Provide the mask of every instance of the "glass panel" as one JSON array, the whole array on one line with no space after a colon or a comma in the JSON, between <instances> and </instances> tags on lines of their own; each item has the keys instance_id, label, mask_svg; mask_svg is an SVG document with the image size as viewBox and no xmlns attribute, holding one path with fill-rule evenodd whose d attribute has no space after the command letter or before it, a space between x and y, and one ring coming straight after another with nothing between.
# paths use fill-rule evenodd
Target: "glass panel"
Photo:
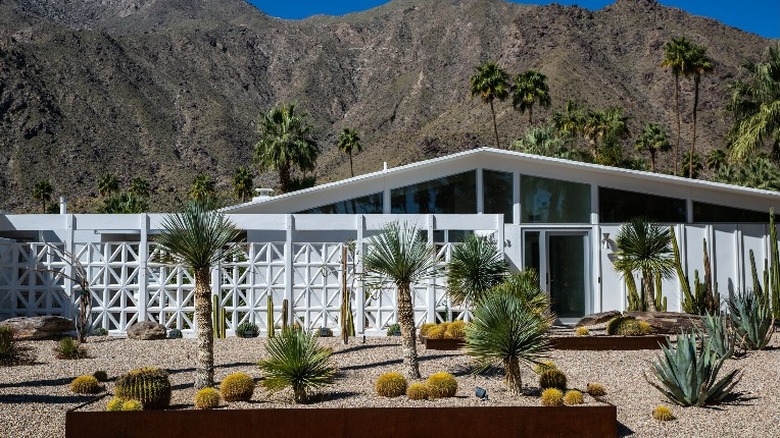
<instances>
[{"instance_id":1,"label":"glass panel","mask_svg":"<svg viewBox=\"0 0 780 438\"><path fill-rule=\"evenodd\" d=\"M640 193L600 187L599 192L599 200L600 222L605 223L621 223L626 222L636 217L641 217L651 221L671 223L686 223L686 204L685 200Z\"/></svg>"},{"instance_id":2,"label":"glass panel","mask_svg":"<svg viewBox=\"0 0 780 438\"><path fill-rule=\"evenodd\" d=\"M524 269L534 269L540 276L540 251L539 244L540 232L525 232L524 255Z\"/></svg>"},{"instance_id":3,"label":"glass panel","mask_svg":"<svg viewBox=\"0 0 780 438\"><path fill-rule=\"evenodd\" d=\"M585 316L585 256L584 235L549 235L548 251L550 283L550 294L551 310L560 318L579 318Z\"/></svg>"},{"instance_id":4,"label":"glass panel","mask_svg":"<svg viewBox=\"0 0 780 438\"><path fill-rule=\"evenodd\" d=\"M504 214L504 223L513 223L513 194L512 185L513 177L512 173L487 170L483 170L483 187L484 213L489 214Z\"/></svg>"},{"instance_id":5,"label":"glass panel","mask_svg":"<svg viewBox=\"0 0 780 438\"><path fill-rule=\"evenodd\" d=\"M362 197L343 201L302 211L298 214L379 214L383 213L382 198L382 192Z\"/></svg>"},{"instance_id":6,"label":"glass panel","mask_svg":"<svg viewBox=\"0 0 780 438\"><path fill-rule=\"evenodd\" d=\"M693 202L693 221L699 223L769 223L769 210L762 212L747 210L705 203Z\"/></svg>"},{"instance_id":7,"label":"glass panel","mask_svg":"<svg viewBox=\"0 0 780 438\"><path fill-rule=\"evenodd\" d=\"M545 178L522 175L520 185L523 223L590 223L591 204L590 199L590 185Z\"/></svg>"},{"instance_id":8,"label":"glass panel","mask_svg":"<svg viewBox=\"0 0 780 438\"><path fill-rule=\"evenodd\" d=\"M476 214L476 170L449 176L417 184L391 190L391 212L397 214L427 214L431 213L452 214Z\"/></svg>"}]
</instances>

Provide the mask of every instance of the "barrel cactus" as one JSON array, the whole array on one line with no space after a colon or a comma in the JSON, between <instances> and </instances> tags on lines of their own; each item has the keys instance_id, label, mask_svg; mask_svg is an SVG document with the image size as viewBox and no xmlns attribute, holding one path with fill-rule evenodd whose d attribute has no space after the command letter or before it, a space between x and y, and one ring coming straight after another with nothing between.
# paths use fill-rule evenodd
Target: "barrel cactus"
<instances>
[{"instance_id":1,"label":"barrel cactus","mask_svg":"<svg viewBox=\"0 0 780 438\"><path fill-rule=\"evenodd\" d=\"M440 372L432 375L427 379L426 384L428 387L430 398L439 398L452 397L456 394L458 385L454 376L446 372Z\"/></svg>"},{"instance_id":2,"label":"barrel cactus","mask_svg":"<svg viewBox=\"0 0 780 438\"><path fill-rule=\"evenodd\" d=\"M219 406L220 398L220 392L215 389L216 388L208 387L200 390L196 393L194 401L195 405L197 409L211 409L215 408Z\"/></svg>"},{"instance_id":3,"label":"barrel cactus","mask_svg":"<svg viewBox=\"0 0 780 438\"><path fill-rule=\"evenodd\" d=\"M71 391L76 394L92 394L99 393L101 389L100 385L97 379L93 376L84 375L76 378L71 382L70 387Z\"/></svg>"},{"instance_id":4,"label":"barrel cactus","mask_svg":"<svg viewBox=\"0 0 780 438\"><path fill-rule=\"evenodd\" d=\"M568 390L564 395L563 400L566 405L579 405L584 403L584 398L582 392L575 390Z\"/></svg>"},{"instance_id":5,"label":"barrel cactus","mask_svg":"<svg viewBox=\"0 0 780 438\"><path fill-rule=\"evenodd\" d=\"M541 405L551 407L558 406L562 406L564 402L563 399L563 393L559 389L553 388L548 388L543 391L541 395Z\"/></svg>"},{"instance_id":6,"label":"barrel cactus","mask_svg":"<svg viewBox=\"0 0 780 438\"><path fill-rule=\"evenodd\" d=\"M416 382L411 384L408 388L406 393L407 397L411 400L423 400L429 398L429 390L427 385L423 383Z\"/></svg>"},{"instance_id":7,"label":"barrel cactus","mask_svg":"<svg viewBox=\"0 0 780 438\"><path fill-rule=\"evenodd\" d=\"M125 400L135 399L141 402L145 409L164 409L168 407L170 403L171 393L171 385L168 372L158 368L141 368L129 372L119 377L116 382L116 396Z\"/></svg>"},{"instance_id":8,"label":"barrel cactus","mask_svg":"<svg viewBox=\"0 0 780 438\"><path fill-rule=\"evenodd\" d=\"M405 394L407 390L407 380L401 373L395 372L389 372L381 375L375 383L375 389L378 395L385 397L397 397Z\"/></svg>"},{"instance_id":9,"label":"barrel cactus","mask_svg":"<svg viewBox=\"0 0 780 438\"><path fill-rule=\"evenodd\" d=\"M562 390L566 390L567 379L565 374L561 371L557 369L549 369L543 372L539 377L539 385L541 389L556 388Z\"/></svg>"},{"instance_id":10,"label":"barrel cactus","mask_svg":"<svg viewBox=\"0 0 780 438\"><path fill-rule=\"evenodd\" d=\"M668 407L664 406L658 406L652 410L652 416L653 418L659 421L669 421L675 418L672 412Z\"/></svg>"},{"instance_id":11,"label":"barrel cactus","mask_svg":"<svg viewBox=\"0 0 780 438\"><path fill-rule=\"evenodd\" d=\"M247 401L251 399L255 388L255 382L250 376L244 373L238 372L226 376L222 381L220 385L220 393L223 399L228 402L237 401Z\"/></svg>"}]
</instances>

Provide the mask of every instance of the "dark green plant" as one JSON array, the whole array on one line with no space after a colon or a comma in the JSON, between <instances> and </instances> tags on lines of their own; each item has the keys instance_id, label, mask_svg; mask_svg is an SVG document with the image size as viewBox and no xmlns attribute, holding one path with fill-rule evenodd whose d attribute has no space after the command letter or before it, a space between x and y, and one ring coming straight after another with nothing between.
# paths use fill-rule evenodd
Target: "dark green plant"
<instances>
[{"instance_id":1,"label":"dark green plant","mask_svg":"<svg viewBox=\"0 0 780 438\"><path fill-rule=\"evenodd\" d=\"M670 236L674 257L674 265L681 288L682 292L682 310L687 313L703 315L707 313L719 313L720 309L720 295L715 289L713 285L711 270L711 266L708 254L706 239L703 239L704 281L700 281L698 270L694 270L694 275L693 290L691 289L688 276L683 272L680 255L673 225L670 228Z\"/></svg>"},{"instance_id":2,"label":"dark green plant","mask_svg":"<svg viewBox=\"0 0 780 438\"><path fill-rule=\"evenodd\" d=\"M243 322L237 327L235 332L237 337L246 338L251 337L253 338L258 336L260 331L258 325L248 321Z\"/></svg>"},{"instance_id":3,"label":"dark green plant","mask_svg":"<svg viewBox=\"0 0 780 438\"><path fill-rule=\"evenodd\" d=\"M362 147L359 136L356 130L347 128L343 128L339 135L337 144L339 151L347 154L349 159L351 176L354 177L353 162L353 153L358 153L362 151Z\"/></svg>"},{"instance_id":4,"label":"dark green plant","mask_svg":"<svg viewBox=\"0 0 780 438\"><path fill-rule=\"evenodd\" d=\"M191 184L188 194L191 200L197 202L208 202L216 198L216 181L214 181L210 175L201 173L196 176Z\"/></svg>"},{"instance_id":5,"label":"dark green plant","mask_svg":"<svg viewBox=\"0 0 780 438\"><path fill-rule=\"evenodd\" d=\"M42 214L45 214L47 210L47 204L51 201L51 197L53 193L53 188L48 180L39 180L34 186L32 194L33 199L40 201L42 206Z\"/></svg>"},{"instance_id":6,"label":"dark green plant","mask_svg":"<svg viewBox=\"0 0 780 438\"><path fill-rule=\"evenodd\" d=\"M129 372L119 377L116 382L115 391L116 397L126 400L136 400L140 401L145 409L164 409L168 407L170 403L171 393L172 388L167 371L157 368L141 368Z\"/></svg>"},{"instance_id":7,"label":"dark green plant","mask_svg":"<svg viewBox=\"0 0 780 438\"><path fill-rule=\"evenodd\" d=\"M481 300L474 310L474 321L466 327L466 338L465 351L476 360L475 374L500 364L505 370L505 382L510 393L518 396L522 391L520 363L524 363L530 366L538 362L551 347L548 330L552 323L552 317L546 313L542 313L531 310L526 303L515 294L505 290L498 289Z\"/></svg>"},{"instance_id":8,"label":"dark green plant","mask_svg":"<svg viewBox=\"0 0 780 438\"><path fill-rule=\"evenodd\" d=\"M707 344L718 357L727 359L732 357L735 353L735 349L738 339L736 333L732 328L728 317L723 314L712 315L708 312L703 319L703 324L704 332L707 337Z\"/></svg>"},{"instance_id":9,"label":"dark green plant","mask_svg":"<svg viewBox=\"0 0 780 438\"><path fill-rule=\"evenodd\" d=\"M315 332L316 336L321 337L333 337L333 330L327 327L321 327Z\"/></svg>"},{"instance_id":10,"label":"dark green plant","mask_svg":"<svg viewBox=\"0 0 780 438\"><path fill-rule=\"evenodd\" d=\"M396 323L394 324L389 325L386 331L387 336L397 336L401 331L401 325Z\"/></svg>"},{"instance_id":11,"label":"dark green plant","mask_svg":"<svg viewBox=\"0 0 780 438\"><path fill-rule=\"evenodd\" d=\"M447 266L447 291L454 304L460 304L464 302L471 304L476 302L493 287L501 283L507 275L509 267L502 251L498 249L495 239L491 237L472 234L467 237L465 241L453 248L450 260Z\"/></svg>"},{"instance_id":12,"label":"dark green plant","mask_svg":"<svg viewBox=\"0 0 780 438\"><path fill-rule=\"evenodd\" d=\"M718 356L714 351L705 344L701 349L697 348L698 342L696 333L684 333L677 334L677 343L673 346L661 345L662 353L656 362L652 362L652 370L658 383L645 377L647 381L671 401L682 406L702 406L721 402L728 396L741 377L738 370L733 370L718 380L718 375L723 364L726 359Z\"/></svg>"},{"instance_id":13,"label":"dark green plant","mask_svg":"<svg viewBox=\"0 0 780 438\"><path fill-rule=\"evenodd\" d=\"M267 340L265 349L269 357L260 361L258 365L265 375L265 379L260 382L269 392L275 392L290 388L293 392L293 399L295 403L307 403L309 389L321 387L332 383L336 370L331 361L332 350L319 346L315 337L299 329L283 329L280 335Z\"/></svg>"},{"instance_id":14,"label":"dark green plant","mask_svg":"<svg viewBox=\"0 0 780 438\"><path fill-rule=\"evenodd\" d=\"M545 371L539 376L539 385L541 389L556 388L562 391L566 390L567 381L566 374L556 368L552 368Z\"/></svg>"},{"instance_id":15,"label":"dark green plant","mask_svg":"<svg viewBox=\"0 0 780 438\"><path fill-rule=\"evenodd\" d=\"M745 350L757 350L764 349L768 344L774 331L774 321L769 304L764 296L743 292L735 292L728 300L729 313L739 343L739 347Z\"/></svg>"},{"instance_id":16,"label":"dark green plant","mask_svg":"<svg viewBox=\"0 0 780 438\"><path fill-rule=\"evenodd\" d=\"M107 336L108 334L108 330L102 327L98 327L92 330L92 335L95 336Z\"/></svg>"},{"instance_id":17,"label":"dark green plant","mask_svg":"<svg viewBox=\"0 0 780 438\"><path fill-rule=\"evenodd\" d=\"M234 173L233 180L233 194L236 199L242 203L243 203L252 198L254 188L253 185L253 176L247 168L241 165Z\"/></svg>"},{"instance_id":18,"label":"dark green plant","mask_svg":"<svg viewBox=\"0 0 780 438\"><path fill-rule=\"evenodd\" d=\"M523 113L527 110L529 126L533 124L533 106L537 103L541 106L547 108L551 105L551 99L549 93L549 88L546 82L547 78L543 73L532 70L528 70L515 77L512 89L512 99L513 107Z\"/></svg>"},{"instance_id":19,"label":"dark green plant","mask_svg":"<svg viewBox=\"0 0 780 438\"><path fill-rule=\"evenodd\" d=\"M86 347L79 342L70 337L65 337L59 341L57 347L55 347L55 351L57 358L70 360L75 359L79 359L88 357Z\"/></svg>"},{"instance_id":20,"label":"dark green plant","mask_svg":"<svg viewBox=\"0 0 780 438\"><path fill-rule=\"evenodd\" d=\"M532 311L540 314L545 313L550 309L546 292L541 289L538 274L535 269L529 269L511 274L505 277L504 281L493 288L489 293L493 294L501 291L513 295L519 299L522 304Z\"/></svg>"},{"instance_id":21,"label":"dark green plant","mask_svg":"<svg viewBox=\"0 0 780 438\"><path fill-rule=\"evenodd\" d=\"M183 333L179 329L173 328L175 329L170 329L168 332L168 336L166 336L170 339L179 339L183 337Z\"/></svg>"},{"instance_id":22,"label":"dark green plant","mask_svg":"<svg viewBox=\"0 0 780 438\"><path fill-rule=\"evenodd\" d=\"M93 377L97 379L100 382L104 382L108 380L108 375L106 371L103 370L99 370L94 372Z\"/></svg>"},{"instance_id":23,"label":"dark green plant","mask_svg":"<svg viewBox=\"0 0 780 438\"><path fill-rule=\"evenodd\" d=\"M651 158L651 168L652 172L656 172L656 154L660 152L665 152L671 150L671 145L668 136L664 127L656 123L651 122L646 124L641 134L635 143L635 149L641 152L648 151Z\"/></svg>"},{"instance_id":24,"label":"dark green plant","mask_svg":"<svg viewBox=\"0 0 780 438\"><path fill-rule=\"evenodd\" d=\"M15 339L13 328L7 325L0 325L0 366L7 366L28 363L34 360L30 354L30 348L23 346L19 341Z\"/></svg>"},{"instance_id":25,"label":"dark green plant","mask_svg":"<svg viewBox=\"0 0 780 438\"><path fill-rule=\"evenodd\" d=\"M509 97L511 89L510 77L496 62L485 62L478 67L470 79L470 89L472 97L479 95L484 103L488 103L491 111L497 148L500 148L494 104L494 100L502 101Z\"/></svg>"}]
</instances>

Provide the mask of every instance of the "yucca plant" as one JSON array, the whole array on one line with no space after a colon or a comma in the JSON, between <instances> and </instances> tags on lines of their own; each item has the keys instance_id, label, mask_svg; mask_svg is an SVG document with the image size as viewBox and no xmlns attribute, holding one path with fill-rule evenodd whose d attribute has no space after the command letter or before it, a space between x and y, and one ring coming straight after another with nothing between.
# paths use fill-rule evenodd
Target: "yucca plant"
<instances>
[{"instance_id":1,"label":"yucca plant","mask_svg":"<svg viewBox=\"0 0 780 438\"><path fill-rule=\"evenodd\" d=\"M508 275L503 282L494 287L491 293L498 291L503 291L518 298L522 304L530 310L536 313L545 313L549 310L549 305L546 293L539 286L540 283L538 273L533 269L529 269Z\"/></svg>"},{"instance_id":2,"label":"yucca plant","mask_svg":"<svg viewBox=\"0 0 780 438\"><path fill-rule=\"evenodd\" d=\"M522 391L522 385L520 363L530 365L538 362L551 347L548 335L548 330L552 323L552 318L545 312L536 312L531 309L516 295L505 289L498 287L479 302L474 312L474 321L467 326L465 351L476 360L475 374L494 366L501 365L505 372L505 382L510 393L518 396Z\"/></svg>"},{"instance_id":3,"label":"yucca plant","mask_svg":"<svg viewBox=\"0 0 780 438\"><path fill-rule=\"evenodd\" d=\"M677 335L677 343L675 347L668 347L661 344L662 353L657 362L652 363L653 372L659 383L652 381L645 376L646 380L657 389L671 401L682 406L701 406L718 403L728 396L741 377L739 370L734 370L728 373L722 378L718 379L719 372L726 359L717 355L706 343L699 350L696 333L683 333Z\"/></svg>"},{"instance_id":4,"label":"yucca plant","mask_svg":"<svg viewBox=\"0 0 780 438\"><path fill-rule=\"evenodd\" d=\"M772 316L772 311L766 298L762 295L755 295L750 293L740 292L736 292L729 298L728 305L733 325L740 347L745 350L757 350L764 349L770 341L774 326L774 320Z\"/></svg>"},{"instance_id":5,"label":"yucca plant","mask_svg":"<svg viewBox=\"0 0 780 438\"><path fill-rule=\"evenodd\" d=\"M454 304L469 303L477 302L485 293L495 286L501 283L508 273L508 264L503 254L498 248L494 239L490 237L471 234L465 241L453 248L450 260L447 266L447 291Z\"/></svg>"},{"instance_id":6,"label":"yucca plant","mask_svg":"<svg viewBox=\"0 0 780 438\"><path fill-rule=\"evenodd\" d=\"M711 315L708 311L703 319L704 333L706 333L708 346L719 357L729 359L735 354L735 349L737 342L737 338L736 334L730 325L728 317L722 314Z\"/></svg>"},{"instance_id":7,"label":"yucca plant","mask_svg":"<svg viewBox=\"0 0 780 438\"><path fill-rule=\"evenodd\" d=\"M257 363L265 375L265 379L260 382L269 392L276 392L289 388L293 389L294 403L305 403L307 399L307 391L311 388L318 388L332 383L334 374L336 370L331 361L332 350L318 346L316 337L299 329L290 328L282 330L281 335L268 339L265 347L269 357Z\"/></svg>"}]
</instances>

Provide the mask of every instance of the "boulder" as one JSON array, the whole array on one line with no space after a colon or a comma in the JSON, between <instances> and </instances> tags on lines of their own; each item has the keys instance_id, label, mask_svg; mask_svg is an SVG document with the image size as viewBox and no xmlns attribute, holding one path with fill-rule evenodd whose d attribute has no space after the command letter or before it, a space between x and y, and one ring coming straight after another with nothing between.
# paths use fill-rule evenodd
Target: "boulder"
<instances>
[{"instance_id":1,"label":"boulder","mask_svg":"<svg viewBox=\"0 0 780 438\"><path fill-rule=\"evenodd\" d=\"M656 333L663 334L677 334L682 330L689 331L692 329L703 329L703 319L701 315L697 315L675 312L633 312L625 312L626 315L633 316L638 320L642 320L648 322Z\"/></svg>"},{"instance_id":2,"label":"boulder","mask_svg":"<svg viewBox=\"0 0 780 438\"><path fill-rule=\"evenodd\" d=\"M0 322L0 325L7 325L12 327L15 332L15 338L19 340L32 340L59 339L73 333L75 329L73 320L59 316L38 316L34 317L21 317L13 318Z\"/></svg>"},{"instance_id":3,"label":"boulder","mask_svg":"<svg viewBox=\"0 0 780 438\"><path fill-rule=\"evenodd\" d=\"M164 325L151 321L144 321L132 325L127 330L127 337L131 339L149 340L166 339L167 335L167 330Z\"/></svg>"},{"instance_id":4,"label":"boulder","mask_svg":"<svg viewBox=\"0 0 780 438\"><path fill-rule=\"evenodd\" d=\"M615 317L621 315L621 312L614 310L588 315L582 318L575 326L576 327L592 326L605 323Z\"/></svg>"}]
</instances>

